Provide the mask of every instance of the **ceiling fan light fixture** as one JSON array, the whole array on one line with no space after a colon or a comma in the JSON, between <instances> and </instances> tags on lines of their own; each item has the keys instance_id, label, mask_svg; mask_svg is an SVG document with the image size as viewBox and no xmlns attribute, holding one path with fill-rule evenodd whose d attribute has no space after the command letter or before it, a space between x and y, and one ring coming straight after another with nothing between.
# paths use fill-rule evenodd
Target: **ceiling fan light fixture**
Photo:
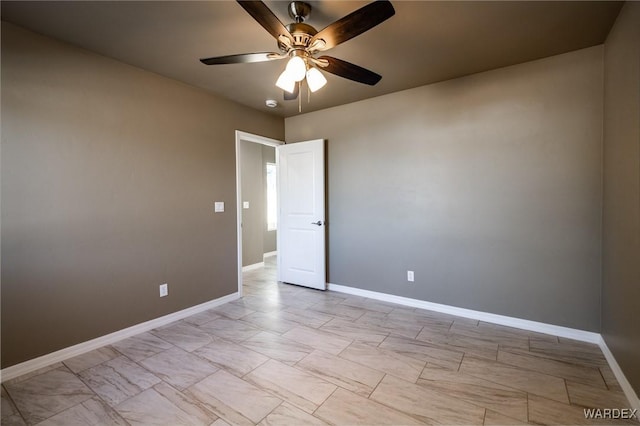
<instances>
[{"instance_id":1,"label":"ceiling fan light fixture","mask_svg":"<svg viewBox=\"0 0 640 426\"><path fill-rule=\"evenodd\" d=\"M305 60L299 56L293 56L288 62L285 70L295 82L300 82L305 78L306 72L306 68L307 68Z\"/></svg>"},{"instance_id":2,"label":"ceiling fan light fixture","mask_svg":"<svg viewBox=\"0 0 640 426\"><path fill-rule=\"evenodd\" d=\"M326 78L324 76L317 68L311 67L306 73L306 77L308 86L311 92L315 92L325 86L327 82Z\"/></svg>"},{"instance_id":3,"label":"ceiling fan light fixture","mask_svg":"<svg viewBox=\"0 0 640 426\"><path fill-rule=\"evenodd\" d=\"M292 77L286 68L280 75L276 82L276 86L285 91L289 93L293 93L295 89L296 80L292 78Z\"/></svg>"},{"instance_id":4,"label":"ceiling fan light fixture","mask_svg":"<svg viewBox=\"0 0 640 426\"><path fill-rule=\"evenodd\" d=\"M307 81L308 93L315 92L325 86L327 81L321 70L354 81L372 86L378 83L382 77L376 73L343 60L328 56L314 57L319 52L328 50L369 30L393 16L395 12L390 0L376 0L325 27L319 32L312 26L304 23L311 10L311 5L300 0L291 2L289 6L289 15L295 21L285 26L262 0L249 1L235 0L259 24L275 38L280 52L264 52L229 55L199 59L203 64L210 65L261 62L289 58L285 69L276 80L276 86L285 91L284 100L300 99L299 94L303 79Z\"/></svg>"}]
</instances>

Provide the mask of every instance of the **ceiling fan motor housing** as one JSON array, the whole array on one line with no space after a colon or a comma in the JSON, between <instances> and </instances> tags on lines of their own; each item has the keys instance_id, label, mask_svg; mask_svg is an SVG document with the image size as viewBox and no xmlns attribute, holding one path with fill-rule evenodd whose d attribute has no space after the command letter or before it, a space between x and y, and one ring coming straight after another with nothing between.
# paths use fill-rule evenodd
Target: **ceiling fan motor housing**
<instances>
[{"instance_id":1,"label":"ceiling fan motor housing","mask_svg":"<svg viewBox=\"0 0 640 426\"><path fill-rule=\"evenodd\" d=\"M311 39L317 32L313 27L307 24L301 23L292 23L286 26L287 30L289 31L293 38L293 45L297 47L307 47Z\"/></svg>"},{"instance_id":2,"label":"ceiling fan motor housing","mask_svg":"<svg viewBox=\"0 0 640 426\"><path fill-rule=\"evenodd\" d=\"M308 47L312 37L317 34L317 30L304 22L309 15L312 9L308 3L300 1L292 1L289 5L288 10L289 16L295 21L292 23L285 26L293 38L292 44L294 48L304 48ZM280 49L284 51L290 51L289 47L279 42Z\"/></svg>"}]
</instances>

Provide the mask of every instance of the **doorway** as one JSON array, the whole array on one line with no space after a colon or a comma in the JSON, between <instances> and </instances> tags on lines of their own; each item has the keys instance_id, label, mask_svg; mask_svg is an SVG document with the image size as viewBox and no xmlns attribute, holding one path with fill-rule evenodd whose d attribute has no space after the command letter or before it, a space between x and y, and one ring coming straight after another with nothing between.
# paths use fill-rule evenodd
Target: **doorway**
<instances>
[{"instance_id":1,"label":"doorway","mask_svg":"<svg viewBox=\"0 0 640 426\"><path fill-rule=\"evenodd\" d=\"M273 180L276 169L276 147L285 143L284 142L236 130L236 154L237 224L238 260L238 296L243 297L243 272L265 267L265 259L272 268L277 254L276 242L277 224L277 208L273 204L277 198L273 192L276 187Z\"/></svg>"}]
</instances>

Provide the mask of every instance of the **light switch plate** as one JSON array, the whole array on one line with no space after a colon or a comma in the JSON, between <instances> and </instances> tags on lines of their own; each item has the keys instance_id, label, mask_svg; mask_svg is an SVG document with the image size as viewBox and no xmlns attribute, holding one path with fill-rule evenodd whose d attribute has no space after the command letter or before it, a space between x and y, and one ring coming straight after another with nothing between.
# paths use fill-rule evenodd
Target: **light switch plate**
<instances>
[{"instance_id":1,"label":"light switch plate","mask_svg":"<svg viewBox=\"0 0 640 426\"><path fill-rule=\"evenodd\" d=\"M249 209L249 201L244 201L243 204L243 209Z\"/></svg>"},{"instance_id":2,"label":"light switch plate","mask_svg":"<svg viewBox=\"0 0 640 426\"><path fill-rule=\"evenodd\" d=\"M215 202L214 205L214 211L217 212L224 212L224 202Z\"/></svg>"}]
</instances>

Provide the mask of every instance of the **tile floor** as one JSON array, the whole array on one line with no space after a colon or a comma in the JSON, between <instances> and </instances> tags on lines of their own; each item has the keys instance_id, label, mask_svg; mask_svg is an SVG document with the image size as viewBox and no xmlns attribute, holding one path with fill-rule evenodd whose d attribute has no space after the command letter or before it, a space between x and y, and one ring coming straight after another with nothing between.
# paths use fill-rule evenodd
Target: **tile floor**
<instances>
[{"instance_id":1,"label":"tile floor","mask_svg":"<svg viewBox=\"0 0 640 426\"><path fill-rule=\"evenodd\" d=\"M210 425L421 424L603 424L603 420L585 421L583 408L628 408L628 403L598 347L589 344L333 292L324 292L276 283L273 257L264 269L245 273L244 298L102 348L2 384L2 425L83 425Z\"/></svg>"}]
</instances>

